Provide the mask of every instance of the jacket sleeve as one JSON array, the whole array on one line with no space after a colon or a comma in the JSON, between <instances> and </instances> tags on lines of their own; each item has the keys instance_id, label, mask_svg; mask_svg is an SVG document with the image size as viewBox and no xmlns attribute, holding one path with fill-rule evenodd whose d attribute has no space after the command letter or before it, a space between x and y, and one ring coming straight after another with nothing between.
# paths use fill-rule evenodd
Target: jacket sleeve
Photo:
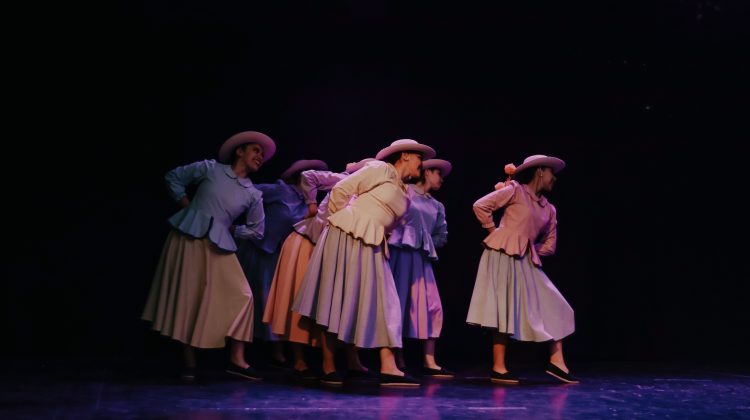
<instances>
[{"instance_id":1,"label":"jacket sleeve","mask_svg":"<svg viewBox=\"0 0 750 420\"><path fill-rule=\"evenodd\" d=\"M265 217L262 198L258 197L258 199L253 200L253 201L245 213L245 224L236 226L234 236L237 238L251 240L259 240L263 238L265 226Z\"/></svg>"},{"instance_id":2,"label":"jacket sleeve","mask_svg":"<svg viewBox=\"0 0 750 420\"><path fill-rule=\"evenodd\" d=\"M443 204L437 201L436 202L438 205L438 210L436 223L431 235L434 246L438 248L444 246L447 242L448 233L445 212L445 208Z\"/></svg>"},{"instance_id":3,"label":"jacket sleeve","mask_svg":"<svg viewBox=\"0 0 750 420\"><path fill-rule=\"evenodd\" d=\"M493 212L509 203L513 197L518 184L514 182L509 185L494 191L477 200L473 206L473 210L482 227L485 228L489 228L495 226L492 216Z\"/></svg>"},{"instance_id":4,"label":"jacket sleeve","mask_svg":"<svg viewBox=\"0 0 750 420\"><path fill-rule=\"evenodd\" d=\"M305 197L306 204L317 204L317 191L328 191L332 189L335 184L347 177L347 174L327 171L309 170L301 172L301 188Z\"/></svg>"},{"instance_id":5,"label":"jacket sleeve","mask_svg":"<svg viewBox=\"0 0 750 420\"><path fill-rule=\"evenodd\" d=\"M551 218L543 234L539 236L539 241L534 245L539 256L549 256L554 254L556 250L557 229L556 208L549 203L551 210Z\"/></svg>"},{"instance_id":6,"label":"jacket sleeve","mask_svg":"<svg viewBox=\"0 0 750 420\"><path fill-rule=\"evenodd\" d=\"M214 161L208 160L203 160L175 168L166 173L164 178L170 195L175 201L181 200L186 194L186 187L189 185L199 183L206 178L209 168L213 165Z\"/></svg>"}]
</instances>

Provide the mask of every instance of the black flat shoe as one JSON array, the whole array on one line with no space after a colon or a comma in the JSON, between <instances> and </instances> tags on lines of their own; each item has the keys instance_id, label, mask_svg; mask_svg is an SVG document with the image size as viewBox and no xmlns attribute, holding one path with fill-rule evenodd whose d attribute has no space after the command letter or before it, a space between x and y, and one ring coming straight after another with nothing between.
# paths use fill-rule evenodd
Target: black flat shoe
<instances>
[{"instance_id":1,"label":"black flat shoe","mask_svg":"<svg viewBox=\"0 0 750 420\"><path fill-rule=\"evenodd\" d=\"M418 380L408 375L401 376L395 375L386 374L380 373L380 386L385 387L418 387L422 385Z\"/></svg>"},{"instance_id":2,"label":"black flat shoe","mask_svg":"<svg viewBox=\"0 0 750 420\"><path fill-rule=\"evenodd\" d=\"M335 387L339 387L343 385L343 379L341 375L336 371L323 375L320 379L320 383L325 386Z\"/></svg>"},{"instance_id":3,"label":"black flat shoe","mask_svg":"<svg viewBox=\"0 0 750 420\"><path fill-rule=\"evenodd\" d=\"M455 373L444 368L436 369L426 367L422 367L422 375L435 378L451 378L455 377Z\"/></svg>"},{"instance_id":4,"label":"black flat shoe","mask_svg":"<svg viewBox=\"0 0 750 420\"><path fill-rule=\"evenodd\" d=\"M252 367L248 366L247 368L243 368L234 364L235 363L229 363L229 364L225 371L230 374L254 381L258 381L262 379L262 378Z\"/></svg>"},{"instance_id":5,"label":"black flat shoe","mask_svg":"<svg viewBox=\"0 0 750 420\"><path fill-rule=\"evenodd\" d=\"M580 383L579 379L573 376L572 374L564 372L564 371L555 365L551 363L549 363L545 372L546 373L554 377L560 381L564 383L572 384L576 384Z\"/></svg>"},{"instance_id":6,"label":"black flat shoe","mask_svg":"<svg viewBox=\"0 0 750 420\"><path fill-rule=\"evenodd\" d=\"M293 369L293 367L291 361L287 360L283 362L275 360L272 359L268 364L268 368L272 369L281 370L289 370Z\"/></svg>"},{"instance_id":7,"label":"black flat shoe","mask_svg":"<svg viewBox=\"0 0 750 420\"><path fill-rule=\"evenodd\" d=\"M380 379L380 374L374 373L370 370L362 370L348 369L346 372L346 378L359 381L376 381Z\"/></svg>"},{"instance_id":8,"label":"black flat shoe","mask_svg":"<svg viewBox=\"0 0 750 420\"><path fill-rule=\"evenodd\" d=\"M308 368L309 369L300 370L294 369L294 370L293 374L295 378L303 380L314 380L318 379L318 375L315 372Z\"/></svg>"},{"instance_id":9,"label":"black flat shoe","mask_svg":"<svg viewBox=\"0 0 750 420\"><path fill-rule=\"evenodd\" d=\"M509 371L503 373L499 373L493 370L492 370L490 378L492 383L507 384L519 384L519 379L513 374Z\"/></svg>"},{"instance_id":10,"label":"black flat shoe","mask_svg":"<svg viewBox=\"0 0 750 420\"><path fill-rule=\"evenodd\" d=\"M186 384L191 384L195 382L196 378L196 369L194 368L184 368L181 373L180 376L180 381Z\"/></svg>"}]
</instances>

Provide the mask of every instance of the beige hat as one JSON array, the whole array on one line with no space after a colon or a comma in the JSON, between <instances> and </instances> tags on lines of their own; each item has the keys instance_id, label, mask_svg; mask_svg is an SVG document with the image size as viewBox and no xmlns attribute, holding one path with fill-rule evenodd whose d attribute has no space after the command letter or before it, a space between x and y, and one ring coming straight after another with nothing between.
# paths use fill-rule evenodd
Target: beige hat
<instances>
[{"instance_id":1,"label":"beige hat","mask_svg":"<svg viewBox=\"0 0 750 420\"><path fill-rule=\"evenodd\" d=\"M422 162L422 168L426 170L427 169L440 169L442 177L447 177L449 173L450 173L452 169L452 165L449 161L441 159L429 159Z\"/></svg>"},{"instance_id":2,"label":"beige hat","mask_svg":"<svg viewBox=\"0 0 750 420\"><path fill-rule=\"evenodd\" d=\"M423 160L433 158L436 154L435 150L429 146L421 144L414 140L410 139L400 139L391 143L391 145L380 150L376 155L376 159L382 160L397 152L418 152L422 154Z\"/></svg>"},{"instance_id":3,"label":"beige hat","mask_svg":"<svg viewBox=\"0 0 750 420\"><path fill-rule=\"evenodd\" d=\"M246 131L235 134L225 141L219 149L218 156L219 161L223 163L229 163L231 159L232 154L237 147L249 143L254 143L258 144L262 147L264 156L264 162L269 160L274 155L276 150L276 146L273 140L268 136L260 132L252 131Z\"/></svg>"},{"instance_id":4,"label":"beige hat","mask_svg":"<svg viewBox=\"0 0 750 420\"><path fill-rule=\"evenodd\" d=\"M349 163L346 165L345 172L351 174L357 171L366 165L368 162L376 160L377 159L371 158L366 158L364 159L363 159L358 162Z\"/></svg>"},{"instance_id":5,"label":"beige hat","mask_svg":"<svg viewBox=\"0 0 750 420\"><path fill-rule=\"evenodd\" d=\"M533 155L526 158L522 164L515 168L515 173L517 174L521 171L528 168L541 166L545 167L549 167L552 169L553 173L557 173L565 167L565 162L558 158L544 155Z\"/></svg>"},{"instance_id":6,"label":"beige hat","mask_svg":"<svg viewBox=\"0 0 750 420\"><path fill-rule=\"evenodd\" d=\"M281 179L286 179L301 171L308 170L328 170L328 165L324 162L320 160L297 160L288 168L281 174Z\"/></svg>"}]
</instances>

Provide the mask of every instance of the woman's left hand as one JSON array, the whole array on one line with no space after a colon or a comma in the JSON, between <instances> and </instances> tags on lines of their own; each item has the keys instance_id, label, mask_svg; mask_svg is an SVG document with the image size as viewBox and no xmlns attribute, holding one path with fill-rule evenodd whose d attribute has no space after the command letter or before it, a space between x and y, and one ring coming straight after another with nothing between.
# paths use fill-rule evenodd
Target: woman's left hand
<instances>
[{"instance_id":1,"label":"woman's left hand","mask_svg":"<svg viewBox=\"0 0 750 420\"><path fill-rule=\"evenodd\" d=\"M313 217L317 214L318 210L317 204L313 203L309 203L311 204L308 204L308 211L307 213L304 217L305 219Z\"/></svg>"}]
</instances>

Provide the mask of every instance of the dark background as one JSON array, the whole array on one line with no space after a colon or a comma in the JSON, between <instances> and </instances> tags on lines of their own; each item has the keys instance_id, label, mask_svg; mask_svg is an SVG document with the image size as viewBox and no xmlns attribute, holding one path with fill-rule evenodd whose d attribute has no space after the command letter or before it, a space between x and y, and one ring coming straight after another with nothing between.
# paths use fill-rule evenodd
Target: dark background
<instances>
[{"instance_id":1,"label":"dark background","mask_svg":"<svg viewBox=\"0 0 750 420\"><path fill-rule=\"evenodd\" d=\"M46 158L15 172L4 201L11 210L3 286L3 355L13 360L133 364L176 359L175 346L151 331L139 318L167 229L166 218L178 209L167 197L161 176L172 167L215 156L222 142L237 131L260 130L276 140L279 153L254 177L254 182L271 182L296 158L320 158L337 171L402 137L432 145L455 169L436 197L446 205L450 236L436 269L446 316L438 355L453 364L489 362L489 336L464 323L484 234L470 208L475 200L491 191L505 164L538 153L559 156L568 163L549 199L559 208L558 254L545 260L544 269L576 311L576 333L564 342L570 361L631 361L746 362L750 312L748 305L746 161L744 144L748 139L748 9L741 1L645 1L573 3L566 2L460 3L357 1L282 3L163 2L123 3L92 18L72 20L69 34L45 38L47 56L57 71L41 66L30 72L48 117L12 142L20 156ZM543 359L544 345L514 344L512 359Z\"/></svg>"}]
</instances>

